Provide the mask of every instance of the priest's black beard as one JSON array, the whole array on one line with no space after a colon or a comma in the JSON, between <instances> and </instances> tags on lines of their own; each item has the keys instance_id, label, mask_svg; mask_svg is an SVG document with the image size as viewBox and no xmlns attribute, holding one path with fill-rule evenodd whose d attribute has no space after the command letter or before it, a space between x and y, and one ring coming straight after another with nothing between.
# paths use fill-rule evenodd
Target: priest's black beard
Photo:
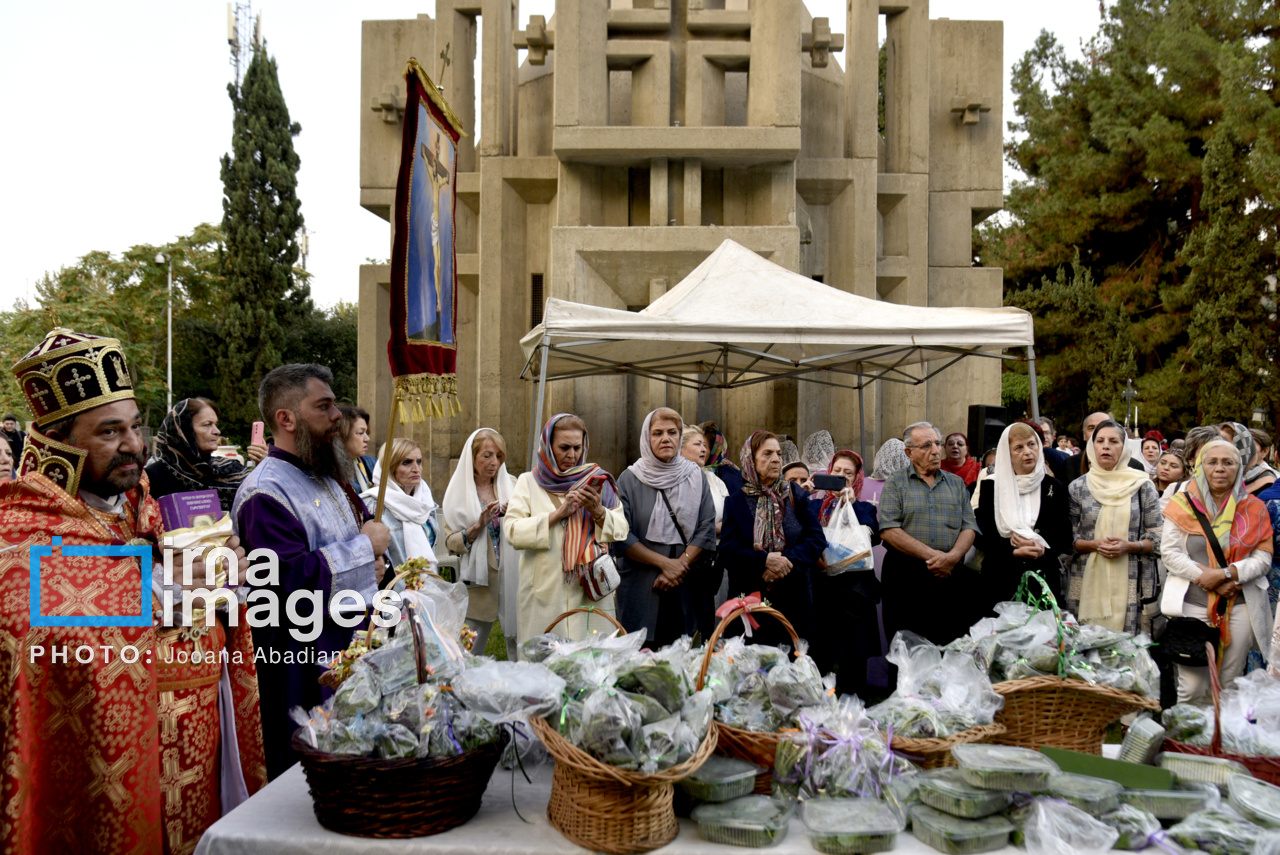
<instances>
[{"instance_id":1,"label":"priest's black beard","mask_svg":"<svg viewBox=\"0 0 1280 855\"><path fill-rule=\"evenodd\" d=\"M320 476L332 478L341 484L354 482L354 469L344 449L340 435L335 428L331 437L321 434L314 434L299 417L298 423L300 428L295 434L295 454L311 471Z\"/></svg>"}]
</instances>

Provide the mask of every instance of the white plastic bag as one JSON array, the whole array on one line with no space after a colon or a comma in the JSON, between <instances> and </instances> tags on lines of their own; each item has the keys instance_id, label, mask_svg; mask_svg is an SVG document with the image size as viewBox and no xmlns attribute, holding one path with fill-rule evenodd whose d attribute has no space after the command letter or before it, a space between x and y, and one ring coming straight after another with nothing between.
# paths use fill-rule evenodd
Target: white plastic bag
<instances>
[{"instance_id":1,"label":"white plastic bag","mask_svg":"<svg viewBox=\"0 0 1280 855\"><path fill-rule=\"evenodd\" d=\"M858 570L874 570L874 561L871 551L871 529L859 522L851 502L841 499L832 513L830 520L823 530L827 541L827 546L823 554L827 575L837 575Z\"/></svg>"},{"instance_id":2,"label":"white plastic bag","mask_svg":"<svg viewBox=\"0 0 1280 855\"><path fill-rule=\"evenodd\" d=\"M1089 855L1109 852L1119 837L1119 832L1079 809L1056 800L1038 799L1034 804L1024 830L1026 851L1030 855Z\"/></svg>"}]
</instances>

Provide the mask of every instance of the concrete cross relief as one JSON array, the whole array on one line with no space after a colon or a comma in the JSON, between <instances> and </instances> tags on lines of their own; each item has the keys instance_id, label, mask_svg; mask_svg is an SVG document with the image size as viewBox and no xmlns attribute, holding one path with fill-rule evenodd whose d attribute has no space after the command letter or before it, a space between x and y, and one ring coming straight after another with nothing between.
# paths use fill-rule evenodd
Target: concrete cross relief
<instances>
[{"instance_id":1,"label":"concrete cross relief","mask_svg":"<svg viewBox=\"0 0 1280 855\"><path fill-rule=\"evenodd\" d=\"M371 99L371 109L375 112L381 112L384 123L391 124L397 123L402 119L405 109L405 102L399 91L399 85L389 85L381 93Z\"/></svg>"},{"instance_id":2,"label":"concrete cross relief","mask_svg":"<svg viewBox=\"0 0 1280 855\"><path fill-rule=\"evenodd\" d=\"M842 51L844 47L844 34L832 34L829 18L824 17L813 18L811 32L802 34L802 51L810 54L812 68L824 68L828 66L831 51Z\"/></svg>"},{"instance_id":3,"label":"concrete cross relief","mask_svg":"<svg viewBox=\"0 0 1280 855\"><path fill-rule=\"evenodd\" d=\"M979 123L981 113L990 113L991 107L987 100L976 94L971 93L963 96L956 96L952 98L951 113L959 115L961 124L966 125L974 125Z\"/></svg>"},{"instance_id":4,"label":"concrete cross relief","mask_svg":"<svg viewBox=\"0 0 1280 855\"><path fill-rule=\"evenodd\" d=\"M532 65L545 65L547 51L554 48L554 31L547 31L545 15L531 15L529 19L529 26L523 31L518 31L514 34L513 43L516 49L528 49L528 62Z\"/></svg>"}]
</instances>

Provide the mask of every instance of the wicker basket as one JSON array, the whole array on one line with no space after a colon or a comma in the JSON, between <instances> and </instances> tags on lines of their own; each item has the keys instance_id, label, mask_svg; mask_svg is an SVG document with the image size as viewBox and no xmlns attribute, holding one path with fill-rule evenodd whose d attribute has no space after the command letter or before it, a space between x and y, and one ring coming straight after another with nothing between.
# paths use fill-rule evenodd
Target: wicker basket
<instances>
[{"instance_id":1,"label":"wicker basket","mask_svg":"<svg viewBox=\"0 0 1280 855\"><path fill-rule=\"evenodd\" d=\"M665 845L675 838L679 830L673 807L674 783L691 774L710 756L716 745L717 733L713 725L696 754L685 762L651 775L626 771L604 764L569 742L541 718L535 718L532 726L555 761L548 815L551 824L571 842L592 850L620 855L653 850Z\"/></svg>"},{"instance_id":2,"label":"wicker basket","mask_svg":"<svg viewBox=\"0 0 1280 855\"><path fill-rule=\"evenodd\" d=\"M1214 645L1207 643L1209 668L1214 711L1214 730L1210 746L1199 746L1167 739L1163 744L1163 751L1223 758L1242 763L1254 777L1280 786L1280 757L1272 756L1235 754L1223 750L1220 717L1221 684Z\"/></svg>"},{"instance_id":3,"label":"wicker basket","mask_svg":"<svg viewBox=\"0 0 1280 855\"><path fill-rule=\"evenodd\" d=\"M389 759L329 754L308 746L296 732L291 743L303 766L317 819L323 827L343 834L376 838L407 838L437 834L466 823L478 812L483 795L508 738L504 729L498 741L454 757L440 758L424 757ZM421 649L420 633L411 603L405 606L416 653ZM417 659L419 684L427 680L426 666L419 655Z\"/></svg>"},{"instance_id":4,"label":"wicker basket","mask_svg":"<svg viewBox=\"0 0 1280 855\"><path fill-rule=\"evenodd\" d=\"M891 747L895 752L904 756L925 770L958 765L951 753L951 748L960 744L992 742L1006 733L1006 727L998 723L975 727L945 738L906 738L895 735L892 739Z\"/></svg>"},{"instance_id":5,"label":"wicker basket","mask_svg":"<svg viewBox=\"0 0 1280 855\"><path fill-rule=\"evenodd\" d=\"M438 834L468 822L478 811L486 788L501 755L507 736L503 730L501 740L455 757L386 759L327 754L312 748L295 735L292 746L302 762L317 819L324 828L343 834L374 838L407 838Z\"/></svg>"},{"instance_id":6,"label":"wicker basket","mask_svg":"<svg viewBox=\"0 0 1280 855\"><path fill-rule=\"evenodd\" d=\"M718 731L717 751L722 755L750 762L766 770L756 777L753 794L772 794L772 776L780 734L772 732L755 732L735 728L715 720L712 727ZM748 613L768 615L779 621L792 639L793 647L798 646L800 640L793 626L782 613L770 607L753 603L748 607L740 607L727 614L716 627L707 643L696 686L696 690L701 690L705 683L711 657L720 638L725 630L732 622Z\"/></svg>"},{"instance_id":7,"label":"wicker basket","mask_svg":"<svg viewBox=\"0 0 1280 855\"><path fill-rule=\"evenodd\" d=\"M589 625L589 619L591 614L595 614L606 619L610 623L625 635L626 631L622 624L611 615L592 607L576 608L565 612L560 615L549 624L544 631L544 633L549 633L559 624L567 618L575 614L582 613L588 613L587 621Z\"/></svg>"},{"instance_id":8,"label":"wicker basket","mask_svg":"<svg viewBox=\"0 0 1280 855\"><path fill-rule=\"evenodd\" d=\"M1047 746L1101 756L1107 729L1112 723L1128 713L1144 710L1157 712L1161 709L1157 701L1110 687L1095 685L1078 679L1053 676L1037 676L993 684L993 689L1004 697L1004 707L996 714L995 723L1006 727L1006 732L991 739L995 744L1019 746L1035 749Z\"/></svg>"}]
</instances>

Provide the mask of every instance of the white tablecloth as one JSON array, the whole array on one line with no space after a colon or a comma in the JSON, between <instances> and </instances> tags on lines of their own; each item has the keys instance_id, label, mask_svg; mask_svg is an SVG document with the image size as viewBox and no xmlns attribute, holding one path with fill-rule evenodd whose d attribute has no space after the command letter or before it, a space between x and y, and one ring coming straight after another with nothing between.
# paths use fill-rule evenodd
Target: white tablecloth
<instances>
[{"instance_id":1,"label":"white tablecloth","mask_svg":"<svg viewBox=\"0 0 1280 855\"><path fill-rule=\"evenodd\" d=\"M429 837L395 840L375 840L338 834L325 829L317 823L301 765L297 765L215 824L205 834L196 848L196 855L364 855L430 852L434 855L550 855L587 851L570 843L549 824L546 815L552 771L550 764L529 769L530 784L517 771L514 778L514 803L528 823L522 821L513 808L513 773L499 768L491 779L478 814L463 826ZM698 834L695 822L681 818L679 836L661 852L705 855L747 852L742 848L706 842ZM779 855L814 853L802 823L793 817L787 838L769 852ZM915 839L909 832L901 834L894 851L906 855L936 855L936 851ZM1116 757L1119 745L1104 746L1105 756ZM1006 846L998 855L1021 855L1020 851Z\"/></svg>"}]
</instances>

